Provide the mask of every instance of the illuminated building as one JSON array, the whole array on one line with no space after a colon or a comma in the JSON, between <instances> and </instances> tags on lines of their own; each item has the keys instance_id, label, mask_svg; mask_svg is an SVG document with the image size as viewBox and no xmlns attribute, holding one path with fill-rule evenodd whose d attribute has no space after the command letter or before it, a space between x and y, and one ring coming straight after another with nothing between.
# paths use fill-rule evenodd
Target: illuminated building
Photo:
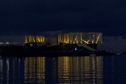
<instances>
[{"instance_id":1,"label":"illuminated building","mask_svg":"<svg viewBox=\"0 0 126 84\"><path fill-rule=\"evenodd\" d=\"M45 37L43 36L39 36L27 35L29 36L25 36L25 43L44 43L45 41Z\"/></svg>"},{"instance_id":2,"label":"illuminated building","mask_svg":"<svg viewBox=\"0 0 126 84\"><path fill-rule=\"evenodd\" d=\"M98 44L102 43L102 33L89 32L89 33L78 32L72 33L74 32L70 32L66 33L62 33L58 35L58 43L62 43L71 44Z\"/></svg>"},{"instance_id":3,"label":"illuminated building","mask_svg":"<svg viewBox=\"0 0 126 84\"><path fill-rule=\"evenodd\" d=\"M45 43L49 44L48 43L52 45L56 45L61 43L68 44L84 44L82 45L89 44L101 44L102 42L102 33L92 32L87 33L79 32L67 32L63 33L65 32L56 33L56 35L54 31L54 35L52 32L50 36L50 34L48 35L43 35L39 36L35 35L36 36L32 35L25 36L25 43Z\"/></svg>"}]
</instances>

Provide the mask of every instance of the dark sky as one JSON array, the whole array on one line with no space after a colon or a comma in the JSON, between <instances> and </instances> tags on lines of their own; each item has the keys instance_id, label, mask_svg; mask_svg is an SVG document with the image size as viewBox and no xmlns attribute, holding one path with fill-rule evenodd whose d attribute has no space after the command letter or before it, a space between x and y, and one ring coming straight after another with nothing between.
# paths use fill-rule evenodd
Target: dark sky
<instances>
[{"instance_id":1,"label":"dark sky","mask_svg":"<svg viewBox=\"0 0 126 84\"><path fill-rule=\"evenodd\" d=\"M69 31L82 31L86 32L89 31L93 31L102 32L107 35L126 35L126 0L0 0L0 34L22 34L35 32L52 31L58 30Z\"/></svg>"}]
</instances>

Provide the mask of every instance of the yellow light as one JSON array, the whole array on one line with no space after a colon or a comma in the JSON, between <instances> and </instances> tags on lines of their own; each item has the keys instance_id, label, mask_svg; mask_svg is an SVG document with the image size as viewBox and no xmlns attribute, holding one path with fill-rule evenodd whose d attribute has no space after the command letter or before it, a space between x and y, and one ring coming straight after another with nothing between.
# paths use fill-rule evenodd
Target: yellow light
<instances>
[{"instance_id":1,"label":"yellow light","mask_svg":"<svg viewBox=\"0 0 126 84\"><path fill-rule=\"evenodd\" d=\"M82 40L85 44L89 44L89 40L85 41L87 40Z\"/></svg>"},{"instance_id":2,"label":"yellow light","mask_svg":"<svg viewBox=\"0 0 126 84\"><path fill-rule=\"evenodd\" d=\"M96 44L97 44L101 35L102 34L99 34L96 40Z\"/></svg>"},{"instance_id":3,"label":"yellow light","mask_svg":"<svg viewBox=\"0 0 126 84\"><path fill-rule=\"evenodd\" d=\"M34 36L28 35L30 36L25 36L25 43L33 43L31 42L40 43L44 43L45 41L45 37L43 36Z\"/></svg>"}]
</instances>

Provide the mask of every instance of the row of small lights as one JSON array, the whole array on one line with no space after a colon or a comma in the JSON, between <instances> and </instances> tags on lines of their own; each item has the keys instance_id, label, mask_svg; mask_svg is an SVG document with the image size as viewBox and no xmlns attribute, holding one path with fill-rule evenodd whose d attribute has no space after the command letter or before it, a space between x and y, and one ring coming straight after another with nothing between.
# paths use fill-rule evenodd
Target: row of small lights
<instances>
[{"instance_id":1,"label":"row of small lights","mask_svg":"<svg viewBox=\"0 0 126 84\"><path fill-rule=\"evenodd\" d=\"M0 42L0 45L5 44L10 44L10 42Z\"/></svg>"},{"instance_id":2,"label":"row of small lights","mask_svg":"<svg viewBox=\"0 0 126 84\"><path fill-rule=\"evenodd\" d=\"M10 42L6 41L8 42L0 42L0 46L1 45L7 44L5 45L14 44L18 44L15 42Z\"/></svg>"}]
</instances>

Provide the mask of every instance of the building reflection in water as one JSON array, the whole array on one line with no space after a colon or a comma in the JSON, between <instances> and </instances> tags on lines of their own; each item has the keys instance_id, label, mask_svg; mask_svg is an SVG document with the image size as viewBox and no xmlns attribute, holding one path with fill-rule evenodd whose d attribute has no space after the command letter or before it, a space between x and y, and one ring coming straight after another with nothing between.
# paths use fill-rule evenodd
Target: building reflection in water
<instances>
[{"instance_id":1,"label":"building reflection in water","mask_svg":"<svg viewBox=\"0 0 126 84\"><path fill-rule=\"evenodd\" d=\"M65 56L67 57L59 57L58 60L58 76L59 84L85 84L83 83L88 84L102 84L103 80L102 82L103 73L102 75L103 70L102 63L102 57L99 56L95 57L86 56L84 57L69 57ZM93 64L93 62L94 60L95 61L94 63L96 64Z\"/></svg>"},{"instance_id":2,"label":"building reflection in water","mask_svg":"<svg viewBox=\"0 0 126 84\"><path fill-rule=\"evenodd\" d=\"M57 82L54 84L103 84L103 57L101 56L78 56L74 57L65 56L61 57L57 57L59 58L54 61L57 61L57 64L53 66L58 69L53 69L56 70L57 70ZM0 84L36 84L45 84L46 77L45 76L45 72L46 70L45 65L48 66L44 63L46 63L45 57L27 57L25 58L5 58L0 59Z\"/></svg>"},{"instance_id":3,"label":"building reflection in water","mask_svg":"<svg viewBox=\"0 0 126 84\"><path fill-rule=\"evenodd\" d=\"M43 57L29 57L27 58L26 58L24 62L25 66L24 65L24 70L25 84L33 84L31 83L36 84L44 84L45 83L44 79L45 81L45 73L44 75L45 71L45 58Z\"/></svg>"}]
</instances>

